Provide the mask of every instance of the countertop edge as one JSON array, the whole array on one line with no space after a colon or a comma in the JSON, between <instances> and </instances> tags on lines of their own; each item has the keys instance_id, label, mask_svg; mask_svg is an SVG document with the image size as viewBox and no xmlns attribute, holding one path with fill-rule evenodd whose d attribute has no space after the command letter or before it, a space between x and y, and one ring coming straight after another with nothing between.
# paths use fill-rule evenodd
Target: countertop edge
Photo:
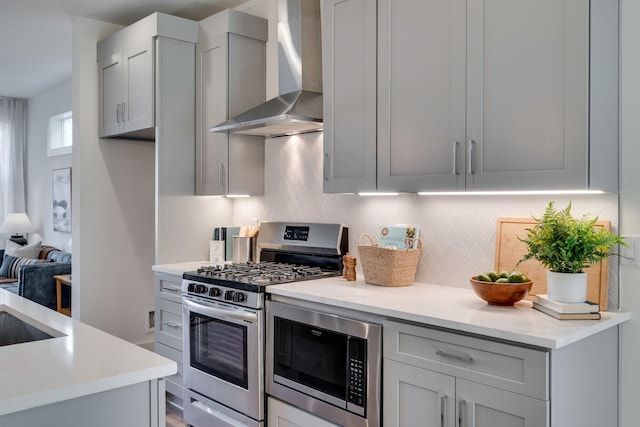
<instances>
[{"instance_id":1,"label":"countertop edge","mask_svg":"<svg viewBox=\"0 0 640 427\"><path fill-rule=\"evenodd\" d=\"M530 301L521 301L513 307L505 308L488 306L476 297L471 290L430 284L413 284L414 289L400 292L428 292L434 290L438 293L452 293L454 298L459 297L466 305L476 309L481 320L474 324L469 320L470 312L472 318L475 313L467 307L456 317L456 307L446 314L447 318L431 314L418 313L396 307L384 297L385 294L394 295L399 288L383 288L362 283L348 282L333 278L315 281L301 282L267 287L267 293L305 301L364 312L398 320L431 326L439 327L486 337L555 350L566 346L605 330L623 323L631 318L630 313L622 312L602 312L602 320L557 320L531 309ZM496 326L495 319L482 324L483 316L490 315L517 316L521 314L529 320L541 324L549 333L536 333ZM330 289L323 294L323 285ZM310 287L312 282L318 282L316 287Z\"/></svg>"},{"instance_id":2,"label":"countertop edge","mask_svg":"<svg viewBox=\"0 0 640 427\"><path fill-rule=\"evenodd\" d=\"M0 290L0 308L54 336L50 338L0 347L0 358L4 369L0 370L0 381L3 387L0 391L0 416L16 412L165 377L177 373L177 362L69 317L5 290Z\"/></svg>"},{"instance_id":3,"label":"countertop edge","mask_svg":"<svg viewBox=\"0 0 640 427\"><path fill-rule=\"evenodd\" d=\"M159 273L162 273L174 275L178 275L182 276L184 272L197 270L199 267L211 265L209 261L192 261L190 262L186 262L167 264L158 264L152 266L152 271Z\"/></svg>"},{"instance_id":4,"label":"countertop edge","mask_svg":"<svg viewBox=\"0 0 640 427\"><path fill-rule=\"evenodd\" d=\"M11 399L0 401L0 416L18 412L94 394L116 389L173 375L177 372L177 363L171 360L170 363L134 372L92 381L87 383L76 384L60 388L45 390L41 392L28 395L17 396Z\"/></svg>"}]
</instances>

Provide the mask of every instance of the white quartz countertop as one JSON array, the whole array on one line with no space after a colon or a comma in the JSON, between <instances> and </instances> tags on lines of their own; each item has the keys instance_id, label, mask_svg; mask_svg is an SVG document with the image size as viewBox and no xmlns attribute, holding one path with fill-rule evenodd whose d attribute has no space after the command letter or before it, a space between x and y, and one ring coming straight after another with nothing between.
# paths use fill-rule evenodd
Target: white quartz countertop
<instances>
[{"instance_id":1,"label":"white quartz countertop","mask_svg":"<svg viewBox=\"0 0 640 427\"><path fill-rule=\"evenodd\" d=\"M181 275L185 272L194 271L203 266L209 266L211 262L207 261L194 261L192 262L187 262L168 264L161 264L152 266L152 270L155 272L177 275Z\"/></svg>"},{"instance_id":2,"label":"white quartz countertop","mask_svg":"<svg viewBox=\"0 0 640 427\"><path fill-rule=\"evenodd\" d=\"M0 290L0 309L57 337L43 340L0 347L0 415L11 413L151 380L175 374L178 370L175 362L28 300L4 290Z\"/></svg>"},{"instance_id":3,"label":"white quartz countertop","mask_svg":"<svg viewBox=\"0 0 640 427\"><path fill-rule=\"evenodd\" d=\"M531 303L527 301L518 302L512 307L491 306L479 298L469 289L419 283L406 287L383 287L365 284L361 277L353 283L339 277L268 286L267 292L277 295L380 315L387 317L441 327L551 349L557 349L624 322L630 318L630 313L602 312L602 320L557 320L531 308Z\"/></svg>"}]
</instances>

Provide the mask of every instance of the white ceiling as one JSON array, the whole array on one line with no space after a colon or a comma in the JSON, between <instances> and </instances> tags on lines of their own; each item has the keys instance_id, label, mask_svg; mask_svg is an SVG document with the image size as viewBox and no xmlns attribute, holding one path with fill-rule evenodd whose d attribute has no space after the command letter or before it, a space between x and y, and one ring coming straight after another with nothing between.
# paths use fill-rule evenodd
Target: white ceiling
<instances>
[{"instance_id":1,"label":"white ceiling","mask_svg":"<svg viewBox=\"0 0 640 427\"><path fill-rule=\"evenodd\" d=\"M36 95L71 77L71 53L72 19L78 16L123 25L128 25L156 11L172 14L190 19L199 20L226 8L235 7L250 0L0 0L0 96L27 98Z\"/></svg>"}]
</instances>

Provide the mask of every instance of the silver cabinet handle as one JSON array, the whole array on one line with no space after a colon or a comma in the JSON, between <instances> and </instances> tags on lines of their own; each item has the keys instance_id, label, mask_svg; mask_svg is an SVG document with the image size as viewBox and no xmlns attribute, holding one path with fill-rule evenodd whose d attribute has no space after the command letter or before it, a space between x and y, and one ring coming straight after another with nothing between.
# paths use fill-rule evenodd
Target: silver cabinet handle
<instances>
[{"instance_id":1,"label":"silver cabinet handle","mask_svg":"<svg viewBox=\"0 0 640 427\"><path fill-rule=\"evenodd\" d=\"M465 409L466 401L461 399L458 404L458 425L459 427L463 427L464 420L463 418L463 414Z\"/></svg>"},{"instance_id":2,"label":"silver cabinet handle","mask_svg":"<svg viewBox=\"0 0 640 427\"><path fill-rule=\"evenodd\" d=\"M168 286L166 287L162 287L162 290L165 291L176 292L180 292L181 290L181 288L176 286Z\"/></svg>"},{"instance_id":3,"label":"silver cabinet handle","mask_svg":"<svg viewBox=\"0 0 640 427\"><path fill-rule=\"evenodd\" d=\"M473 174L475 173L474 166L473 157L475 141L473 140L469 140L468 143L468 172L469 174Z\"/></svg>"},{"instance_id":4,"label":"silver cabinet handle","mask_svg":"<svg viewBox=\"0 0 640 427\"><path fill-rule=\"evenodd\" d=\"M220 186L224 185L224 164L221 162L219 162L218 167L218 182Z\"/></svg>"},{"instance_id":5,"label":"silver cabinet handle","mask_svg":"<svg viewBox=\"0 0 640 427\"><path fill-rule=\"evenodd\" d=\"M116 109L116 115L117 123L120 123L121 119L120 117L121 113L121 104L117 104Z\"/></svg>"},{"instance_id":6,"label":"silver cabinet handle","mask_svg":"<svg viewBox=\"0 0 640 427\"><path fill-rule=\"evenodd\" d=\"M471 363L473 362L473 358L470 356L462 353L460 354L451 352L444 350L436 350L436 355L447 358L457 360L462 362Z\"/></svg>"},{"instance_id":7,"label":"silver cabinet handle","mask_svg":"<svg viewBox=\"0 0 640 427\"><path fill-rule=\"evenodd\" d=\"M126 107L126 103L122 103L121 113L122 115L122 122L126 122L126 112L125 114Z\"/></svg>"},{"instance_id":8,"label":"silver cabinet handle","mask_svg":"<svg viewBox=\"0 0 640 427\"><path fill-rule=\"evenodd\" d=\"M454 141L453 144L453 163L452 167L453 173L454 175L458 175L457 164L457 156L458 148L460 144L458 141Z\"/></svg>"},{"instance_id":9,"label":"silver cabinet handle","mask_svg":"<svg viewBox=\"0 0 640 427\"><path fill-rule=\"evenodd\" d=\"M164 321L163 324L169 327L174 328L178 328L182 325L180 323L169 321Z\"/></svg>"},{"instance_id":10,"label":"silver cabinet handle","mask_svg":"<svg viewBox=\"0 0 640 427\"><path fill-rule=\"evenodd\" d=\"M325 153L324 156L323 173L323 177L325 181L328 181L329 179L329 172L330 162L330 158L328 153Z\"/></svg>"},{"instance_id":11,"label":"silver cabinet handle","mask_svg":"<svg viewBox=\"0 0 640 427\"><path fill-rule=\"evenodd\" d=\"M447 396L443 394L440 398L440 413L441 427L445 427L445 420L446 404Z\"/></svg>"}]
</instances>

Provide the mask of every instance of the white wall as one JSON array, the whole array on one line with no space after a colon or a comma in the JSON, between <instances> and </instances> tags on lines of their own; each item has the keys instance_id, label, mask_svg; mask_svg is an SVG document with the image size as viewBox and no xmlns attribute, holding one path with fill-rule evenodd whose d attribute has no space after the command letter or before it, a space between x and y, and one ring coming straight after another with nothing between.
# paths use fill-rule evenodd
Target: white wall
<instances>
[{"instance_id":1,"label":"white wall","mask_svg":"<svg viewBox=\"0 0 640 427\"><path fill-rule=\"evenodd\" d=\"M621 231L625 234L640 234L640 170L637 165L640 158L640 77L640 13L640 0L622 0L621 21L621 163L622 170L621 179L622 186L620 215ZM640 267L621 266L621 301L623 310L633 312L632 320L623 325L621 365L621 427L636 427L640 421L640 407L637 402L640 391L640 366L638 362L640 355L640 321L638 317L640 310Z\"/></svg>"},{"instance_id":2,"label":"white wall","mask_svg":"<svg viewBox=\"0 0 640 427\"><path fill-rule=\"evenodd\" d=\"M43 243L64 250L69 250L68 243L71 237L71 233L53 231L52 188L52 170L72 166L72 154L49 157L47 155L49 117L71 110L71 80L67 79L59 84L29 99L27 103L27 151L26 178L27 212L35 228L35 232L41 235Z\"/></svg>"},{"instance_id":3,"label":"white wall","mask_svg":"<svg viewBox=\"0 0 640 427\"><path fill-rule=\"evenodd\" d=\"M420 228L424 246L416 276L417 281L465 288L469 287L468 277L493 268L497 217L523 217L540 216L549 200L554 200L558 207L564 208L571 200L574 214L591 213L611 222L617 230L618 198L617 194L558 196L481 196L471 195L449 196L419 196L415 194L405 194L393 197L363 197L355 195L322 194L322 132L297 136L266 139L265 197L234 200L234 223L249 224L251 219L328 222L338 222L349 226L350 250L357 255L358 237L364 232L374 235L382 225L409 224ZM612 259L610 272L611 294L610 303L617 306L617 261ZM359 263L356 271L362 272Z\"/></svg>"},{"instance_id":4,"label":"white wall","mask_svg":"<svg viewBox=\"0 0 640 427\"><path fill-rule=\"evenodd\" d=\"M98 138L98 77L96 59L96 43L121 27L84 18L75 18L73 24L73 70L72 83L74 124L73 181L73 273L74 279L72 304L74 317L131 342L139 344L153 340L153 334L144 332L146 309L154 307L153 276L151 268L155 261L155 224L157 191L155 179L156 143L148 142ZM182 193L165 193L172 188L170 181L161 195L163 200L158 204L162 218L158 241L179 242L170 248L162 248L161 263L208 260L208 243L215 225L231 223L231 201L221 198L188 196ZM190 175L195 177L193 160L189 165L191 172L184 169L157 172L163 178ZM190 144L182 139L179 144ZM182 180L179 188L186 187Z\"/></svg>"},{"instance_id":5,"label":"white wall","mask_svg":"<svg viewBox=\"0 0 640 427\"><path fill-rule=\"evenodd\" d=\"M74 132L72 205L74 214L73 226L73 268L74 284L72 290L73 316L93 326L133 342L145 341L142 307L153 307L151 266L154 254L153 228L154 206L154 148L152 143L100 140L97 135L98 122L96 42L121 27L83 18L73 20L73 74L72 81Z\"/></svg>"}]
</instances>

